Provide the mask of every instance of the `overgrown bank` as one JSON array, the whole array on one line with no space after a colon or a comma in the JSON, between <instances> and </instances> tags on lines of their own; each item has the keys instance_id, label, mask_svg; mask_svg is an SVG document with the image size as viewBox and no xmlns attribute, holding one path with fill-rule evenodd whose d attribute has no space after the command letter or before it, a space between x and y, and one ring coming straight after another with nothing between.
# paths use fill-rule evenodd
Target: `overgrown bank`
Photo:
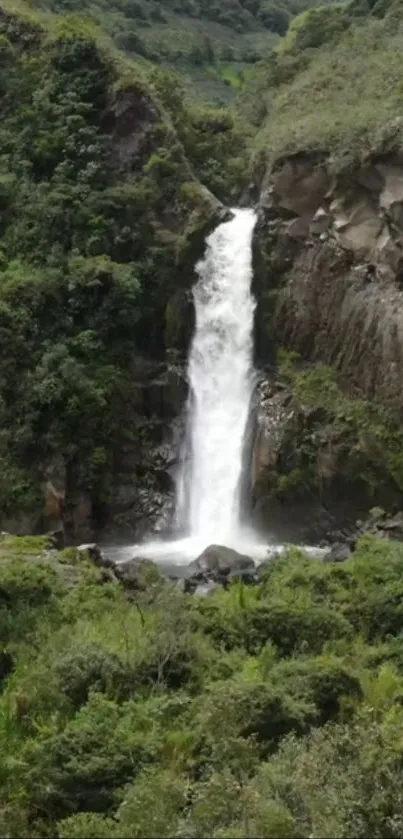
<instances>
[{"instance_id":1,"label":"overgrown bank","mask_svg":"<svg viewBox=\"0 0 403 839\"><path fill-rule=\"evenodd\" d=\"M221 104L230 100L243 84L250 70L259 59L267 57L280 36L284 34L292 17L318 0L282 0L276 3L268 0L227 0L223 3L212 0L114 0L108 3L98 0L83 5L76 0L33 0L33 6L59 14L84 14L107 33L118 48L145 65L152 64L175 69L185 80L188 97Z\"/></svg>"},{"instance_id":2,"label":"overgrown bank","mask_svg":"<svg viewBox=\"0 0 403 839\"><path fill-rule=\"evenodd\" d=\"M400 421L391 411L341 388L335 369L321 364L307 365L296 354L281 352L276 377L263 381L260 387L259 425L254 448L252 466L252 505L256 522L279 539L307 543L325 538L338 541L340 530L355 531L357 518L366 517L371 508L379 507L395 513L401 509L403 496L402 453L403 433Z\"/></svg>"},{"instance_id":3,"label":"overgrown bank","mask_svg":"<svg viewBox=\"0 0 403 839\"><path fill-rule=\"evenodd\" d=\"M343 564L326 564L295 550L267 565L265 580L251 588L239 583L205 598L193 598L154 576L143 591L127 591L71 549L60 553L46 547L42 540L3 538L0 548L2 650L1 659L0 736L2 747L0 831L9 837L126 837L179 836L240 837L401 836L403 815L400 792L402 715L399 703L402 693L401 587L403 555L402 544L363 538L353 557Z\"/></svg>"}]
</instances>

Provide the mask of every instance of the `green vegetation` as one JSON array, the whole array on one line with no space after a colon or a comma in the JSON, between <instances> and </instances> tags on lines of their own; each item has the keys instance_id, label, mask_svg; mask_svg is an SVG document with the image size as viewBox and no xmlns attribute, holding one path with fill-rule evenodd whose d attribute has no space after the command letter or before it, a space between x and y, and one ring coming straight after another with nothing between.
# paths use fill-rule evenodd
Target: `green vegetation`
<instances>
[{"instance_id":1,"label":"green vegetation","mask_svg":"<svg viewBox=\"0 0 403 839\"><path fill-rule=\"evenodd\" d=\"M268 480L281 498L302 497L308 492L321 495L334 478L345 486L352 495L363 498L368 506L378 503L380 498L399 499L403 490L403 431L401 425L388 410L355 396L345 395L338 385L336 372L328 366L320 365L307 367L300 364L296 353L278 351L278 377L291 388L293 403L293 417L287 425L282 446L281 473L268 474Z\"/></svg>"},{"instance_id":2,"label":"green vegetation","mask_svg":"<svg viewBox=\"0 0 403 839\"><path fill-rule=\"evenodd\" d=\"M234 113L228 109L186 102L185 88L174 72L155 67L150 73L149 77L162 103L170 114L173 125L178 136L184 147L188 159L201 182L216 195L224 201L234 194L238 194L244 182L247 156L247 134ZM182 186L182 195L197 199L194 183Z\"/></svg>"},{"instance_id":3,"label":"green vegetation","mask_svg":"<svg viewBox=\"0 0 403 839\"><path fill-rule=\"evenodd\" d=\"M149 475L140 455L149 442L158 394L148 397L133 375L145 358L154 361L185 350L179 296L191 285L193 264L220 209L211 192L226 202L236 200L246 182L249 137L255 123L257 161L300 149L321 149L342 165L372 150L397 147L401 143L400 90L402 39L399 3L360 1L310 9L306 3L228 0L224 3L181 0L163 4L153 0L96 0L83 9L72 0L12 6L5 0L0 13L0 459L0 505L3 523L19 513L43 530L43 484L57 472L71 510L85 493L100 521L112 494L113 478L128 441L137 447L131 482L146 487ZM141 591L125 590L109 569L99 569L73 548L58 553L45 537L16 538L0 535L0 834L11 839L169 837L383 837L399 838L403 831L401 772L403 756L403 544L362 537L349 561L329 565L292 548L265 567L256 586L238 583L203 598L186 595L149 564L142 567ZM374 504L384 490L400 499L403 488L403 431L386 411L341 392L332 369L301 367L295 357L283 354L278 373L291 392L293 418L286 431L283 458L272 489L282 498L320 492L333 476ZM189 101L187 72L193 81L240 94L240 116L223 107ZM252 69L279 35L285 35L274 56ZM185 71L182 83L166 64Z\"/></svg>"},{"instance_id":4,"label":"green vegetation","mask_svg":"<svg viewBox=\"0 0 403 839\"><path fill-rule=\"evenodd\" d=\"M217 0L111 0L96 0L84 5L76 0L33 0L33 6L59 14L85 14L110 35L117 47L135 58L176 69L187 78L191 98L196 97L205 101L223 103L228 102L232 95L233 78L237 79L236 88L242 83L245 69L270 54L280 35L284 35L293 16L318 0Z\"/></svg>"},{"instance_id":5,"label":"green vegetation","mask_svg":"<svg viewBox=\"0 0 403 839\"><path fill-rule=\"evenodd\" d=\"M400 1L387 0L376 4L353 2L347 5L337 4L309 9L293 20L285 38L267 62L261 64L250 77L244 93L241 108L244 118L254 122L258 131L254 142L257 155L256 166L261 155L270 160L284 154L315 149L329 155L334 166L344 167L372 153L400 148L402 141L401 109L402 43L402 11Z\"/></svg>"},{"instance_id":6,"label":"green vegetation","mask_svg":"<svg viewBox=\"0 0 403 839\"><path fill-rule=\"evenodd\" d=\"M144 354L161 358L165 350L165 311L178 286L179 271L191 282L194 262L201 252L206 229L214 223L216 207L196 175L222 199L238 188L245 171L245 144L231 116L224 111L185 106L173 75L161 69L147 71L115 54L93 27L76 18L42 18L24 9L2 13L0 18L1 58L4 68L0 92L2 115L0 131L0 426L0 506L3 518L33 513L30 528L37 526L43 505L41 487L49 463L62 456L65 485L72 499L82 489L91 495L95 509L108 501L111 474L123 440L122 415L130 398L133 363Z\"/></svg>"},{"instance_id":7,"label":"green vegetation","mask_svg":"<svg viewBox=\"0 0 403 839\"><path fill-rule=\"evenodd\" d=\"M326 564L294 549L266 566L262 583L248 588L238 583L207 598L194 598L157 579L133 601L116 582L102 580L101 572L70 554L66 557L32 540L1 542L0 565L2 648L0 655L0 741L2 746L0 832L7 837L141 837L164 836L220 837L401 836L403 808L400 792L403 721L403 670L402 607L403 545L362 539L353 557L342 565Z\"/></svg>"}]
</instances>

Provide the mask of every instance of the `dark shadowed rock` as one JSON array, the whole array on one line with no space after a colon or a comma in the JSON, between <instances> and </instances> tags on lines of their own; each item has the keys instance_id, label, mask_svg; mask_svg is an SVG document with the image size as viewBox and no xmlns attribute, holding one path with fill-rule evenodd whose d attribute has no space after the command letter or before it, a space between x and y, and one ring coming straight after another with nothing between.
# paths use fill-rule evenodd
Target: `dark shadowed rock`
<instances>
[{"instance_id":1,"label":"dark shadowed rock","mask_svg":"<svg viewBox=\"0 0 403 839\"><path fill-rule=\"evenodd\" d=\"M62 550L66 545L64 529L62 527L48 533L49 543L51 547L57 550Z\"/></svg>"},{"instance_id":2,"label":"dark shadowed rock","mask_svg":"<svg viewBox=\"0 0 403 839\"><path fill-rule=\"evenodd\" d=\"M403 541L403 512L398 512L395 516L386 519L378 524L378 531L381 531L388 538L393 539L399 541Z\"/></svg>"},{"instance_id":3,"label":"dark shadowed rock","mask_svg":"<svg viewBox=\"0 0 403 839\"><path fill-rule=\"evenodd\" d=\"M352 552L350 544L346 543L335 543L331 548L325 555L323 559L324 563L342 562L346 560L350 557Z\"/></svg>"},{"instance_id":4,"label":"dark shadowed rock","mask_svg":"<svg viewBox=\"0 0 403 839\"><path fill-rule=\"evenodd\" d=\"M92 562L97 568L101 569L101 582L107 582L112 581L116 582L117 576L115 573L115 563L108 557L107 557L96 543L90 543L88 544L82 544L76 548L78 558Z\"/></svg>"},{"instance_id":5,"label":"dark shadowed rock","mask_svg":"<svg viewBox=\"0 0 403 839\"><path fill-rule=\"evenodd\" d=\"M357 538L362 535L371 535L381 539L388 539L398 541L403 541L403 512L399 512L392 516L388 516L381 510L378 513L372 511L369 519L363 523L359 521L357 524L358 528L356 536Z\"/></svg>"},{"instance_id":6,"label":"dark shadowed rock","mask_svg":"<svg viewBox=\"0 0 403 839\"><path fill-rule=\"evenodd\" d=\"M364 522L358 521L355 533L344 541L337 541L324 556L323 561L327 563L334 562L342 562L349 558L355 550L358 539L364 535L376 538L397 541L403 541L403 512L399 512L393 516L388 516L381 510L372 510L369 519Z\"/></svg>"},{"instance_id":7,"label":"dark shadowed rock","mask_svg":"<svg viewBox=\"0 0 403 839\"><path fill-rule=\"evenodd\" d=\"M162 582L163 576L160 570L156 564L149 559L135 558L124 562L116 564L114 568L116 577L126 589L143 591L158 583Z\"/></svg>"},{"instance_id":8,"label":"dark shadowed rock","mask_svg":"<svg viewBox=\"0 0 403 839\"><path fill-rule=\"evenodd\" d=\"M259 581L263 581L267 576L270 573L273 563L274 562L281 558L283 552L279 551L273 553L265 559L257 566L256 570L256 574Z\"/></svg>"},{"instance_id":9,"label":"dark shadowed rock","mask_svg":"<svg viewBox=\"0 0 403 839\"><path fill-rule=\"evenodd\" d=\"M205 583L211 581L225 585L237 579L242 579L246 582L254 582L255 578L255 565L251 557L241 554L230 548L223 546L212 545L205 549L202 554L187 567L186 571L185 578L190 586Z\"/></svg>"},{"instance_id":10,"label":"dark shadowed rock","mask_svg":"<svg viewBox=\"0 0 403 839\"><path fill-rule=\"evenodd\" d=\"M97 567L105 570L105 578L114 581L119 581L127 591L143 591L163 581L164 577L161 571L157 565L149 559L139 558L134 558L122 561L116 561L105 555L96 543L79 545L76 549L78 557L91 562Z\"/></svg>"},{"instance_id":11,"label":"dark shadowed rock","mask_svg":"<svg viewBox=\"0 0 403 839\"><path fill-rule=\"evenodd\" d=\"M5 681L9 675L13 672L15 664L14 659L10 652L1 649L0 654L0 687L2 687Z\"/></svg>"},{"instance_id":12,"label":"dark shadowed rock","mask_svg":"<svg viewBox=\"0 0 403 839\"><path fill-rule=\"evenodd\" d=\"M154 103L145 92L134 87L119 90L110 102L103 118L103 127L111 134L113 145L113 163L115 167L127 173L139 168L150 152L151 143L150 134L150 129L160 118L160 114Z\"/></svg>"},{"instance_id":13,"label":"dark shadowed rock","mask_svg":"<svg viewBox=\"0 0 403 839\"><path fill-rule=\"evenodd\" d=\"M97 544L95 543L86 543L80 545L76 547L78 558L88 559L92 562L99 567L105 566L108 561Z\"/></svg>"},{"instance_id":14,"label":"dark shadowed rock","mask_svg":"<svg viewBox=\"0 0 403 839\"><path fill-rule=\"evenodd\" d=\"M209 581L198 584L192 593L196 596L203 597L213 594L216 590L220 588L219 584L213 581L214 580L209 580Z\"/></svg>"}]
</instances>

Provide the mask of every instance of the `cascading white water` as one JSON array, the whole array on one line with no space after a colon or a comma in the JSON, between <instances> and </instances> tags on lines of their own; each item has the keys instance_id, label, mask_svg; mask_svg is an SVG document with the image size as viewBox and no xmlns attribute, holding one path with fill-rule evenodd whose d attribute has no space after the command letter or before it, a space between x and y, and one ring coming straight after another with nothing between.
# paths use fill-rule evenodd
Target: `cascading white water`
<instances>
[{"instance_id":1,"label":"cascading white water","mask_svg":"<svg viewBox=\"0 0 403 839\"><path fill-rule=\"evenodd\" d=\"M233 219L222 224L208 237L205 257L196 267L199 278L193 290L196 316L196 326L189 357L188 372L190 388L186 445L178 484L177 503L179 524L189 535L173 542L157 541L116 549L116 556L122 561L134 556L148 557L161 563L186 564L213 543L229 546L248 554L257 560L282 551L284 546L259 542L257 536L240 525L241 485L245 436L254 385L253 354L253 317L255 304L251 291L252 265L252 236L257 216L251 209L233 210ZM304 548L317 554L317 548ZM114 555L109 546L108 555Z\"/></svg>"},{"instance_id":2,"label":"cascading white water","mask_svg":"<svg viewBox=\"0 0 403 839\"><path fill-rule=\"evenodd\" d=\"M208 238L206 254L196 267L199 279L193 290L196 318L195 332L190 352L188 372L190 387L189 424L190 458L184 461L179 481L178 502L192 539L202 544L233 544L237 542L240 514L240 487L244 438L254 383L253 366L253 318L255 303L251 292L252 262L251 245L256 216L252 209L235 210L232 219L221 224Z\"/></svg>"}]
</instances>

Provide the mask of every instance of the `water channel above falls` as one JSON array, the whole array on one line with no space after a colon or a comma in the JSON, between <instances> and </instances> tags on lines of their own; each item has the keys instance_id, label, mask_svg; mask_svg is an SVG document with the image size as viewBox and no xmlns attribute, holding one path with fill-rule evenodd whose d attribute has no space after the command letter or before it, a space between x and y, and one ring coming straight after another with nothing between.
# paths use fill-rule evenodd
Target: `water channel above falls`
<instances>
[{"instance_id":1,"label":"water channel above falls","mask_svg":"<svg viewBox=\"0 0 403 839\"><path fill-rule=\"evenodd\" d=\"M242 508L242 492L249 465L245 456L246 435L256 377L253 365L253 326L255 303L251 290L252 270L252 237L257 215L250 209L237 209L230 220L219 225L207 239L205 256L196 266L198 280L193 289L195 312L195 330L189 353L188 366L189 395L186 411L187 419L185 436L181 449L181 463L177 480L175 527L184 537L171 542L155 541L117 548L108 548L108 553L117 561L137 556L152 559L162 564L186 565L211 544L225 545L260 561L281 546L264 544L254 532L245 525Z\"/></svg>"}]
</instances>

